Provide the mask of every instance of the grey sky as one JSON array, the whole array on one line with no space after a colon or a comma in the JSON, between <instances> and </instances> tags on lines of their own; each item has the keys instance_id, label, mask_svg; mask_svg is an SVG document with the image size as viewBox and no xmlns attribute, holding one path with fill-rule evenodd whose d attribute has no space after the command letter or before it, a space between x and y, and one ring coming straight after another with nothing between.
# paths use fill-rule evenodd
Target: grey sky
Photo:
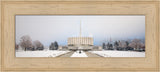
<instances>
[{"instance_id":1,"label":"grey sky","mask_svg":"<svg viewBox=\"0 0 160 72\"><path fill-rule=\"evenodd\" d=\"M82 36L93 36L95 45L101 45L101 43L105 40L109 40L111 37L113 41L114 40L120 40L131 39L135 38L144 39L145 37L145 16L140 15L138 16L133 15L129 16L125 15L118 15L114 16L108 15L82 15L75 15L77 16L71 15L49 15L51 16L43 15L40 16L36 15L33 16L29 15L17 15L16 18L16 42L19 43L20 37L22 37L24 35L28 35L32 38L33 42L34 40L38 40L42 42L45 46L48 46L51 42L58 41L59 44L62 45L67 45L67 39L68 37L72 37L79 36L79 31L80 21L82 25Z\"/></svg>"}]
</instances>

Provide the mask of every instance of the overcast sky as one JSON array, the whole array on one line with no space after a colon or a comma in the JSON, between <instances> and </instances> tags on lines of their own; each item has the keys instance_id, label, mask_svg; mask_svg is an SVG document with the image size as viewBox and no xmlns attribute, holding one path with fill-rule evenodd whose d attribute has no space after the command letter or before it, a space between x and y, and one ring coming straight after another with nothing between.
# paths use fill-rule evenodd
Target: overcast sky
<instances>
[{"instance_id":1,"label":"overcast sky","mask_svg":"<svg viewBox=\"0 0 160 72\"><path fill-rule=\"evenodd\" d=\"M51 42L57 41L60 45L67 45L67 38L70 37L74 37L79 36L80 26L80 22L82 26L82 36L92 36L94 39L94 44L97 45L101 45L101 43L110 39L110 38L113 40L122 40L138 38L139 39L144 39L145 37L145 16L139 15L129 15L131 16L123 15L113 15L115 16L109 15L81 15L77 16L71 15L40 15L42 16L36 15L17 15L16 18L16 43L19 43L20 39L23 35L28 35L32 38L33 42L34 40L38 40L42 42L45 46L49 46Z\"/></svg>"}]
</instances>

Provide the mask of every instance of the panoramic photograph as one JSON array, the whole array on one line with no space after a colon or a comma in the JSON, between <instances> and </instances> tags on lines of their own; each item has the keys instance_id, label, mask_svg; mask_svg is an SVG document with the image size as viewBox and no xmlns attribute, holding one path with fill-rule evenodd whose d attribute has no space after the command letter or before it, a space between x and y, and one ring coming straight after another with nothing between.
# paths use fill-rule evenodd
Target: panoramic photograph
<instances>
[{"instance_id":1,"label":"panoramic photograph","mask_svg":"<svg viewBox=\"0 0 160 72\"><path fill-rule=\"evenodd\" d=\"M145 16L143 15L16 15L15 18L15 57L145 57Z\"/></svg>"}]
</instances>

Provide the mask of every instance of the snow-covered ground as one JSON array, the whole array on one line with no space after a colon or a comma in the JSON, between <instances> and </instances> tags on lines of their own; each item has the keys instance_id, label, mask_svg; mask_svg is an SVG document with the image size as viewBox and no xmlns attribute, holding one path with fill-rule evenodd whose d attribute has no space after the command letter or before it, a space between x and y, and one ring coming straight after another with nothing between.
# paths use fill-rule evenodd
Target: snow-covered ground
<instances>
[{"instance_id":1,"label":"snow-covered ground","mask_svg":"<svg viewBox=\"0 0 160 72\"><path fill-rule=\"evenodd\" d=\"M78 52L80 51L77 51L73 53L74 54L70 56L73 57L89 57L84 53L86 52L81 51L81 53Z\"/></svg>"},{"instance_id":2,"label":"snow-covered ground","mask_svg":"<svg viewBox=\"0 0 160 72\"><path fill-rule=\"evenodd\" d=\"M51 50L45 50L43 51L16 51L16 57L54 57L67 53L71 51L65 51ZM107 50L109 51L88 51L95 54L96 54L100 56L107 57L145 57L145 52L141 52L127 51L111 51ZM73 53L70 57L88 57L84 51L80 51L82 52L80 54L79 51L77 51Z\"/></svg>"},{"instance_id":3,"label":"snow-covered ground","mask_svg":"<svg viewBox=\"0 0 160 72\"><path fill-rule=\"evenodd\" d=\"M89 51L89 52L97 54L104 57L145 57L145 52L140 52L126 51Z\"/></svg>"},{"instance_id":4,"label":"snow-covered ground","mask_svg":"<svg viewBox=\"0 0 160 72\"><path fill-rule=\"evenodd\" d=\"M70 52L68 51L62 51L52 50L54 51L50 50L45 50L43 51L17 51L16 53L16 57L54 57Z\"/></svg>"}]
</instances>

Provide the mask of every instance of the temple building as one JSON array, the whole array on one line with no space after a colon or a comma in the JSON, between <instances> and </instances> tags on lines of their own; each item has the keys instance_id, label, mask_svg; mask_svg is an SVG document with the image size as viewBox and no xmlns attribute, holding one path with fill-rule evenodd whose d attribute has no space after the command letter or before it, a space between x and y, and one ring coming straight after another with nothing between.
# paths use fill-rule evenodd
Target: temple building
<instances>
[{"instance_id":1,"label":"temple building","mask_svg":"<svg viewBox=\"0 0 160 72\"><path fill-rule=\"evenodd\" d=\"M68 40L68 49L71 50L79 50L77 49L86 50L91 50L93 47L93 37L82 37L81 32L81 22L80 24L80 33L78 37L69 37Z\"/></svg>"},{"instance_id":2,"label":"temple building","mask_svg":"<svg viewBox=\"0 0 160 72\"><path fill-rule=\"evenodd\" d=\"M93 46L93 37L72 37L68 38L68 46L79 46L77 45L86 46Z\"/></svg>"}]
</instances>

